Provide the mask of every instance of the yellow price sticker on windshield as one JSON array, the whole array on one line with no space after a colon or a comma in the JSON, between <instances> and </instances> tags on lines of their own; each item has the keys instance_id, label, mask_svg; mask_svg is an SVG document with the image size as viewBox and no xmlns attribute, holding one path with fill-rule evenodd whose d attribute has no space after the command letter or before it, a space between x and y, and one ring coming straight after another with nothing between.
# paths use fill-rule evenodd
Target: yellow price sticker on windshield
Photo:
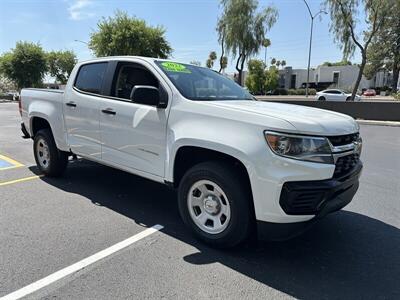
<instances>
[{"instance_id":1,"label":"yellow price sticker on windshield","mask_svg":"<svg viewBox=\"0 0 400 300\"><path fill-rule=\"evenodd\" d=\"M171 72L192 73L191 72L191 71L187 69L185 65L177 63L171 62L163 62L161 64L164 70Z\"/></svg>"}]
</instances>

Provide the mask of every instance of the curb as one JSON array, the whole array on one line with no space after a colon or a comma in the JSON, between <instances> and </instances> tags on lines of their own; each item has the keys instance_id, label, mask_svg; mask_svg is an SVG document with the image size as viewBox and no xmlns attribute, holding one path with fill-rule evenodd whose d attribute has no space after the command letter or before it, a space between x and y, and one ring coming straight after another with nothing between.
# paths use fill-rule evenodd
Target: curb
<instances>
[{"instance_id":1,"label":"curb","mask_svg":"<svg viewBox=\"0 0 400 300\"><path fill-rule=\"evenodd\" d=\"M400 122L392 121L384 121L368 120L364 120L356 119L357 123L361 125L368 125L383 126L400 127Z\"/></svg>"}]
</instances>

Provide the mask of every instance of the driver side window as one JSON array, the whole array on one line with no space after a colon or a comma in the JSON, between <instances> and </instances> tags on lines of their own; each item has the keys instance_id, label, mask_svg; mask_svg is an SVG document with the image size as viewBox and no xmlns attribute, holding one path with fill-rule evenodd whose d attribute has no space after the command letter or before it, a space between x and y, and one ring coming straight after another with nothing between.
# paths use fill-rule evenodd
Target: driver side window
<instances>
[{"instance_id":1,"label":"driver side window","mask_svg":"<svg viewBox=\"0 0 400 300\"><path fill-rule=\"evenodd\" d=\"M139 65L133 64L121 64L117 69L117 77L114 83L113 91L114 93L114 97L130 100L130 96L133 88L138 85L145 85L154 87L159 88L159 82L152 73L143 67Z\"/></svg>"}]
</instances>

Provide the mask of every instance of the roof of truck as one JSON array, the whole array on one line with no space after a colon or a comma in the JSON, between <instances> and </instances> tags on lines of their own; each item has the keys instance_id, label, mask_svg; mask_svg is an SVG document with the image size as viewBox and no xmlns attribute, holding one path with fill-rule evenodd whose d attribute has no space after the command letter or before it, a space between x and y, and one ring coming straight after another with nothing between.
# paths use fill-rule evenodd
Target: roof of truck
<instances>
[{"instance_id":1,"label":"roof of truck","mask_svg":"<svg viewBox=\"0 0 400 300\"><path fill-rule=\"evenodd\" d=\"M81 61L79 61L79 64L92 62L105 61L117 60L128 59L138 59L150 62L154 62L155 60L164 61L172 61L168 59L166 59L156 58L140 56L109 56L105 57L100 57L92 59Z\"/></svg>"}]
</instances>

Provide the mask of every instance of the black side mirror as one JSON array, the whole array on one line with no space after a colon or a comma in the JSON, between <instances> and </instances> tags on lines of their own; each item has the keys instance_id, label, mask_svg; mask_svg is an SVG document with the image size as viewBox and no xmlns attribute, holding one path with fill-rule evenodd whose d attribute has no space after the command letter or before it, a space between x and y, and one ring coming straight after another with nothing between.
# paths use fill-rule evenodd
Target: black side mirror
<instances>
[{"instance_id":1,"label":"black side mirror","mask_svg":"<svg viewBox=\"0 0 400 300\"><path fill-rule=\"evenodd\" d=\"M134 102L136 103L155 106L160 107L162 107L160 92L158 88L152 86L142 85L136 85L132 90L130 95L130 99Z\"/></svg>"}]
</instances>

